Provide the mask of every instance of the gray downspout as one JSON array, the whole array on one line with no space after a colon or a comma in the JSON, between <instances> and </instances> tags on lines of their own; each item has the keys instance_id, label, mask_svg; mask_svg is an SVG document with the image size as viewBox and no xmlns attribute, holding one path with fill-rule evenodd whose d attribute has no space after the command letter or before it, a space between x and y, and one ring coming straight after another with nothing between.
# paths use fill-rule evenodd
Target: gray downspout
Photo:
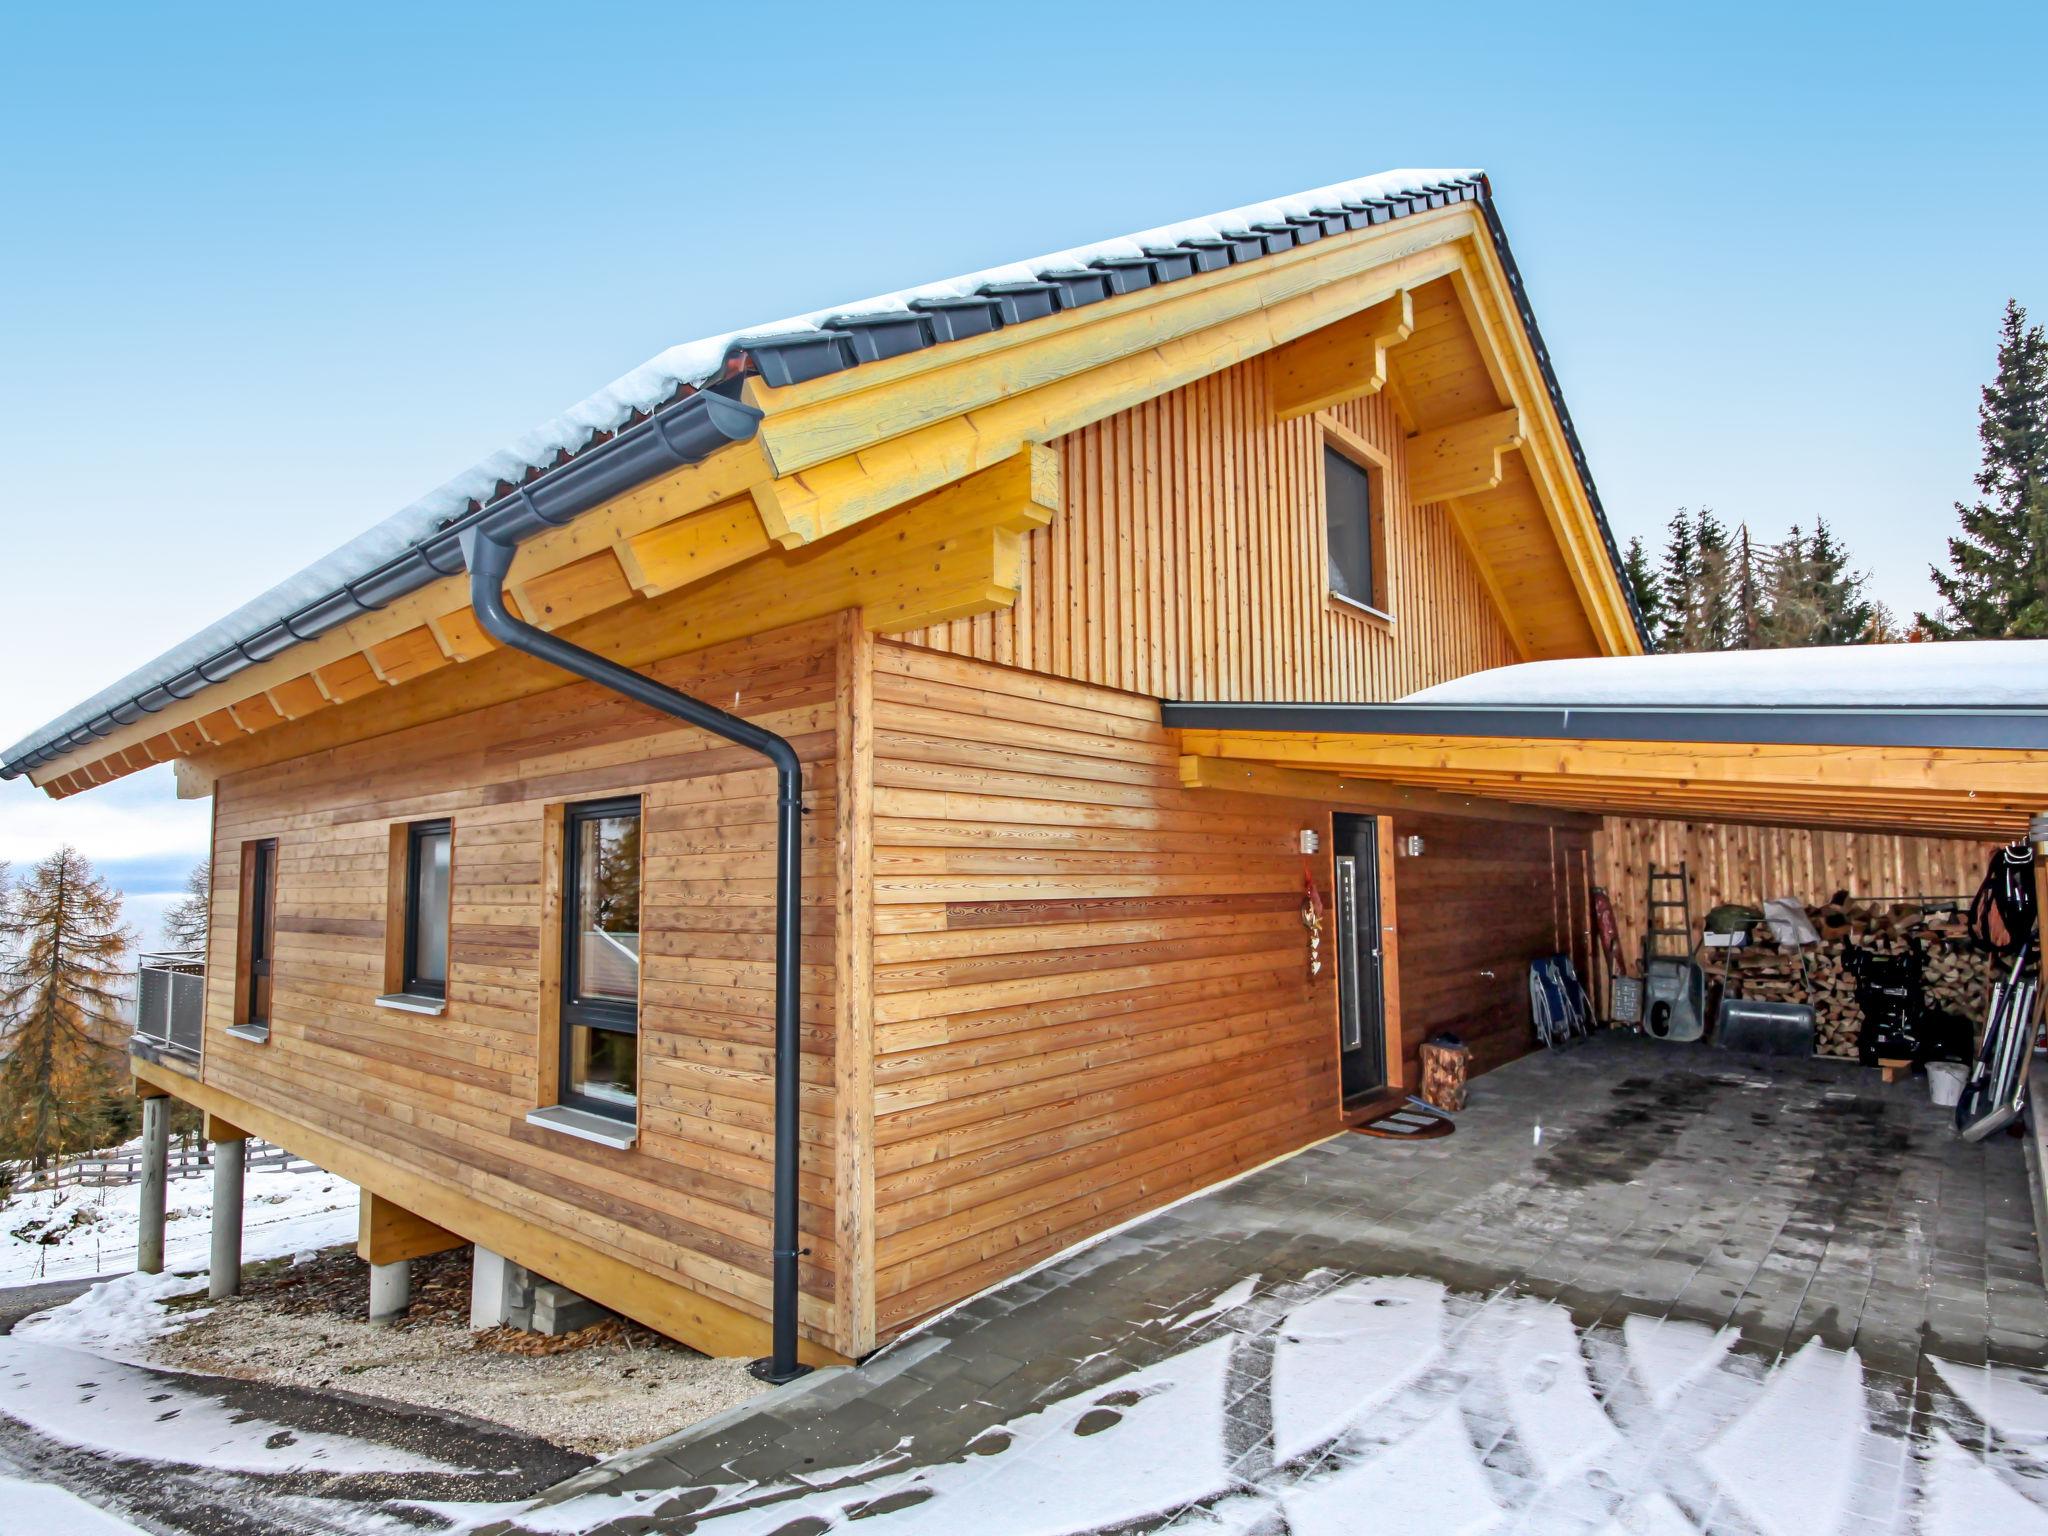
<instances>
[{"instance_id":1,"label":"gray downspout","mask_svg":"<svg viewBox=\"0 0 2048 1536\"><path fill-rule=\"evenodd\" d=\"M483 630L498 642L603 687L648 708L762 754L775 766L778 778L778 808L775 945L775 1045L772 1316L770 1355L748 1367L760 1379L780 1385L809 1371L798 1360L798 1172L800 1088L799 984L802 781L799 760L786 739L515 618L504 604L503 589L516 546L475 526L460 533L462 552L469 571L471 605Z\"/></svg>"}]
</instances>

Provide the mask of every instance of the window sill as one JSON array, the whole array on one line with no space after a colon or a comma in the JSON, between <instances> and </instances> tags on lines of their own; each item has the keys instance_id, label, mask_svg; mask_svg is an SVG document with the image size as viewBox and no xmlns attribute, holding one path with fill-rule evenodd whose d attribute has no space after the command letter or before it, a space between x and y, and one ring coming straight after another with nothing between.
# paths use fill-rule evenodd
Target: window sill
<instances>
[{"instance_id":1,"label":"window sill","mask_svg":"<svg viewBox=\"0 0 2048 1536\"><path fill-rule=\"evenodd\" d=\"M225 1032L229 1036L254 1044L266 1044L270 1037L269 1025L264 1024L236 1024L228 1027Z\"/></svg>"},{"instance_id":2,"label":"window sill","mask_svg":"<svg viewBox=\"0 0 2048 1536\"><path fill-rule=\"evenodd\" d=\"M396 993L378 996L374 1000L376 1006L393 1010L429 1016L442 1016L446 1010L446 999L406 993Z\"/></svg>"},{"instance_id":3,"label":"window sill","mask_svg":"<svg viewBox=\"0 0 2048 1536\"><path fill-rule=\"evenodd\" d=\"M622 1150L631 1149L637 1141L637 1127L604 1115L567 1106L556 1105L531 1111L525 1116L528 1124Z\"/></svg>"},{"instance_id":4,"label":"window sill","mask_svg":"<svg viewBox=\"0 0 2048 1536\"><path fill-rule=\"evenodd\" d=\"M1342 611L1375 621L1380 625L1391 629L1395 621L1390 613L1332 591L1327 594L1330 602Z\"/></svg>"}]
</instances>

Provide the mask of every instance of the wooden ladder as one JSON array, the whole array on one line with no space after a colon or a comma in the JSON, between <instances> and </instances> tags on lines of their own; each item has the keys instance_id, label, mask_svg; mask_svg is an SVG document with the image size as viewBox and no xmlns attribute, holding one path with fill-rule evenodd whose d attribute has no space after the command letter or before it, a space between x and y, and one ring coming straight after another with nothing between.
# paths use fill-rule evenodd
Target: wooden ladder
<instances>
[{"instance_id":1,"label":"wooden ladder","mask_svg":"<svg viewBox=\"0 0 2048 1536\"><path fill-rule=\"evenodd\" d=\"M1650 864L1647 877L1644 958L1646 976L1651 960L1690 961L1693 952L1694 936L1690 908L1690 893L1687 864L1682 860L1675 870ZM1674 912L1679 913L1682 926L1672 926L1666 915ZM1673 885L1678 889L1675 898L1669 892Z\"/></svg>"}]
</instances>

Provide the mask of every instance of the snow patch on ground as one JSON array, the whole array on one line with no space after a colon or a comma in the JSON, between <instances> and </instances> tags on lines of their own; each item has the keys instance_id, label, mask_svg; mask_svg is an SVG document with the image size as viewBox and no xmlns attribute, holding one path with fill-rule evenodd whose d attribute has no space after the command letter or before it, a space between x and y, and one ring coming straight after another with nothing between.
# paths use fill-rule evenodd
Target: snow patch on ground
<instances>
[{"instance_id":1,"label":"snow patch on ground","mask_svg":"<svg viewBox=\"0 0 2048 1536\"><path fill-rule=\"evenodd\" d=\"M1711 1329L1701 1324L1646 1317L1631 1317L1624 1320L1623 1331L1631 1367L1659 1411L1669 1410L1681 1392L1717 1367L1739 1336L1734 1328Z\"/></svg>"},{"instance_id":2,"label":"snow patch on ground","mask_svg":"<svg viewBox=\"0 0 2048 1536\"><path fill-rule=\"evenodd\" d=\"M230 1406L201 1378L180 1379L130 1366L74 1347L37 1342L17 1335L0 1338L0 1411L49 1439L114 1456L150 1455L165 1462L220 1471L259 1473L318 1471L333 1473L464 1472L460 1468L386 1446L318 1432L287 1429Z\"/></svg>"},{"instance_id":3,"label":"snow patch on ground","mask_svg":"<svg viewBox=\"0 0 2048 1536\"><path fill-rule=\"evenodd\" d=\"M1814 1342L1776 1361L1742 1349L1738 1332L1649 1319L1582 1332L1557 1304L1522 1296L1464 1297L1423 1279L1322 1274L1262 1293L1246 1281L1227 1288L1196 1315L1229 1319L1228 1332L979 1434L957 1460L915 1465L916 1446L902 1444L848 1481L815 1476L729 1491L688 1511L702 1536L760 1536L787 1530L1036 1536L1161 1525L1212 1536L1352 1532L1375 1510L1425 1511L1430 1529L1468 1536L1690 1536L1735 1528L1761 1536L1838 1536L1878 1529L1904 1536L2048 1536L2047 1376L2005 1369L1940 1368L1956 1397L1913 1442L1872 1426L1900 1422L1899 1406L1865 1381L1859 1357ZM658 1518L673 1488L637 1504L597 1493L518 1518L515 1529L561 1536L634 1513ZM2000 1440L1981 1454L1964 1449L1942 1424L1968 1440ZM1185 1330L1185 1318L1164 1325L1163 1338Z\"/></svg>"},{"instance_id":4,"label":"snow patch on ground","mask_svg":"<svg viewBox=\"0 0 2048 1536\"><path fill-rule=\"evenodd\" d=\"M1759 1401L1735 1421L1701 1456L1718 1483L1769 1536L1832 1536L1849 1510L1866 1424L1862 1369L1858 1355L1829 1350L1814 1339L1773 1373Z\"/></svg>"},{"instance_id":5,"label":"snow patch on ground","mask_svg":"<svg viewBox=\"0 0 2048 1536\"><path fill-rule=\"evenodd\" d=\"M0 1529L12 1532L42 1532L49 1536L144 1536L139 1527L89 1504L57 1486L0 1475Z\"/></svg>"},{"instance_id":6,"label":"snow patch on ground","mask_svg":"<svg viewBox=\"0 0 2048 1536\"><path fill-rule=\"evenodd\" d=\"M119 1273L134 1267L141 1186L70 1186L24 1194L0 1209L0 1286ZM245 1262L287 1256L355 1240L358 1190L345 1180L313 1168L263 1167L246 1171L243 1221ZM212 1193L210 1173L172 1180L167 1193L166 1263L168 1268L204 1267L210 1252Z\"/></svg>"}]
</instances>

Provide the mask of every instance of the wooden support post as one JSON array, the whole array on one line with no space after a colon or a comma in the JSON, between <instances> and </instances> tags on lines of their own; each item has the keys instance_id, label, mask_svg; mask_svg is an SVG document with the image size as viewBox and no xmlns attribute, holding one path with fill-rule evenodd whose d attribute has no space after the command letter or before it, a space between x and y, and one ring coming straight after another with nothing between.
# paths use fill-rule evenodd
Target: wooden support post
<instances>
[{"instance_id":1,"label":"wooden support post","mask_svg":"<svg viewBox=\"0 0 2048 1536\"><path fill-rule=\"evenodd\" d=\"M167 1177L169 1098L162 1096L145 1098L142 1108L142 1172L136 1266L141 1273L161 1274L164 1267Z\"/></svg>"},{"instance_id":2,"label":"wooden support post","mask_svg":"<svg viewBox=\"0 0 2048 1536\"><path fill-rule=\"evenodd\" d=\"M366 1189L360 1190L358 1256L373 1266L395 1265L462 1246L465 1239Z\"/></svg>"},{"instance_id":3,"label":"wooden support post","mask_svg":"<svg viewBox=\"0 0 2048 1536\"><path fill-rule=\"evenodd\" d=\"M243 1200L246 1139L239 1134L232 1138L215 1138L211 1227L211 1255L209 1271L209 1298L217 1300L240 1294L243 1223Z\"/></svg>"}]
</instances>

